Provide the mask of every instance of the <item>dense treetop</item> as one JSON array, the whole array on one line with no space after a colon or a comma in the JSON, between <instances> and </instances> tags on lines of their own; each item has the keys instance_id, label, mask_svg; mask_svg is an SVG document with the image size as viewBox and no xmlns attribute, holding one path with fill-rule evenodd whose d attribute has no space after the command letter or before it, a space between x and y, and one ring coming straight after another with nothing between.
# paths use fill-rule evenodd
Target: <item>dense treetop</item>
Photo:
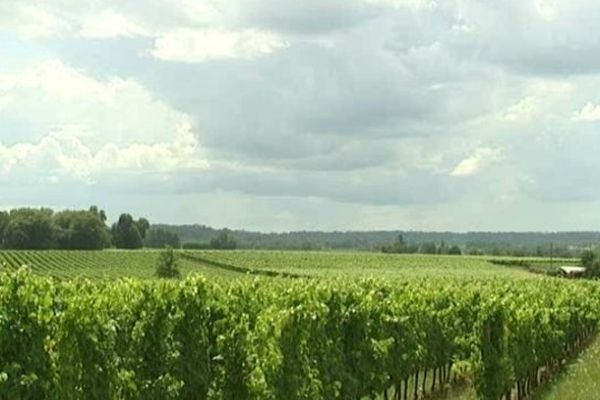
<instances>
[{"instance_id":1,"label":"dense treetop","mask_svg":"<svg viewBox=\"0 0 600 400\"><path fill-rule=\"evenodd\" d=\"M0 212L0 247L7 249L25 249L42 250L53 249L98 250L113 246L125 249L135 249L143 247L143 241L151 227L148 220L144 218L136 220L129 214L122 214L110 230L106 224L107 220L106 212L93 205L87 210L65 210L56 212L48 208L22 208ZM153 242L157 247L161 247L174 241L174 235L170 234L168 239L155 238Z\"/></svg>"}]
</instances>

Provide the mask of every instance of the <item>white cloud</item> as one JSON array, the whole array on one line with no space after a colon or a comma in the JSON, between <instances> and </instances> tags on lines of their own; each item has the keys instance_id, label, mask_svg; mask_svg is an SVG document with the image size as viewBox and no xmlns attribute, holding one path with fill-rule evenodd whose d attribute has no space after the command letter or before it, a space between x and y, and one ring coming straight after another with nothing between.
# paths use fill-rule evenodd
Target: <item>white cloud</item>
<instances>
[{"instance_id":1,"label":"white cloud","mask_svg":"<svg viewBox=\"0 0 600 400\"><path fill-rule=\"evenodd\" d=\"M55 60L51 60L42 63L34 67L26 69L18 73L0 75L0 92L10 93L19 90L28 90L41 91L57 100L64 100L83 97L99 98L105 101L110 92L104 84L88 77L76 69L67 66L60 61Z\"/></svg>"},{"instance_id":2,"label":"white cloud","mask_svg":"<svg viewBox=\"0 0 600 400\"><path fill-rule=\"evenodd\" d=\"M19 171L60 174L91 180L94 175L109 171L129 170L166 171L182 168L203 168L207 166L200 153L198 140L192 129L189 117L157 99L138 83L131 79L112 78L105 82L94 79L58 61L50 61L14 74L0 75L0 99L9 99L0 110L0 173ZM11 130L15 122L29 128L17 135Z\"/></svg>"},{"instance_id":3,"label":"white cloud","mask_svg":"<svg viewBox=\"0 0 600 400\"><path fill-rule=\"evenodd\" d=\"M501 160L503 156L502 153L502 149L498 148L481 147L475 150L475 152L470 156L464 159L454 168L450 174L452 176L467 176L474 175L481 171L485 167L491 163Z\"/></svg>"},{"instance_id":4,"label":"white cloud","mask_svg":"<svg viewBox=\"0 0 600 400\"><path fill-rule=\"evenodd\" d=\"M129 18L122 14L111 10L106 10L97 14L90 15L83 21L79 35L85 38L101 39L105 39L121 37L147 36L149 33L143 28Z\"/></svg>"},{"instance_id":5,"label":"white cloud","mask_svg":"<svg viewBox=\"0 0 600 400\"><path fill-rule=\"evenodd\" d=\"M250 59L271 53L279 49L287 47L290 43L270 32L253 29L249 29L240 31L179 29L165 33L156 38L151 54L158 59L194 63L204 62L213 59L224 59L235 58Z\"/></svg>"},{"instance_id":6,"label":"white cloud","mask_svg":"<svg viewBox=\"0 0 600 400\"><path fill-rule=\"evenodd\" d=\"M506 112L505 116L505 120L513 122L525 120L530 120L534 115L536 104L535 98L531 96L528 96L523 99L517 103L509 107Z\"/></svg>"},{"instance_id":7,"label":"white cloud","mask_svg":"<svg viewBox=\"0 0 600 400\"><path fill-rule=\"evenodd\" d=\"M573 119L577 121L586 121L590 122L595 121L600 121L600 105L596 105L591 102L587 102L582 109L574 114Z\"/></svg>"},{"instance_id":8,"label":"white cloud","mask_svg":"<svg viewBox=\"0 0 600 400\"><path fill-rule=\"evenodd\" d=\"M47 37L63 33L70 31L71 27L63 18L47 8L39 4L32 4L28 2L20 2L6 1L0 3L0 28L4 28L22 38L29 39L34 39Z\"/></svg>"},{"instance_id":9,"label":"white cloud","mask_svg":"<svg viewBox=\"0 0 600 400\"><path fill-rule=\"evenodd\" d=\"M556 17L558 13L557 9L556 0L535 0L535 6L536 10L542 19L549 21L553 21Z\"/></svg>"},{"instance_id":10,"label":"white cloud","mask_svg":"<svg viewBox=\"0 0 600 400\"><path fill-rule=\"evenodd\" d=\"M567 119L570 117L565 112L576 97L578 93L572 83L559 79L539 78L535 78L526 82L520 97L520 100L505 109L502 116L505 121L512 122L531 122L546 119Z\"/></svg>"},{"instance_id":11,"label":"white cloud","mask_svg":"<svg viewBox=\"0 0 600 400\"><path fill-rule=\"evenodd\" d=\"M173 7L183 14L192 21L206 25L210 25L221 24L226 17L227 14L232 12L232 8L236 7L236 1L224 0L211 0L207 1L189 0L170 0L169 5Z\"/></svg>"},{"instance_id":12,"label":"white cloud","mask_svg":"<svg viewBox=\"0 0 600 400\"><path fill-rule=\"evenodd\" d=\"M95 152L86 142L85 135L80 136L69 128L50 133L36 143L21 142L7 147L0 142L0 173L23 172L31 172L43 175L48 174L53 180L57 180L57 174L78 178L90 183L94 181L94 176L109 172L139 170L157 172L174 171L178 169L206 169L209 163L198 157L198 142L189 124L184 122L176 128L171 141L148 144L138 144L134 143L120 147L109 141Z\"/></svg>"},{"instance_id":13,"label":"white cloud","mask_svg":"<svg viewBox=\"0 0 600 400\"><path fill-rule=\"evenodd\" d=\"M8 121L20 120L28 128L19 134L20 139L36 142L50 130L61 130L66 126L77 126L81 128L77 132L81 135L89 131L90 144L99 145L108 141L120 146L130 143L142 143L149 144L162 141L174 132L175 128L189 119L185 114L178 111L158 99L134 79L113 77L103 81L97 80L74 68L54 59L18 72L10 74L0 74L0 97L9 99L0 113L0 141L15 138L15 134L7 130Z\"/></svg>"}]
</instances>

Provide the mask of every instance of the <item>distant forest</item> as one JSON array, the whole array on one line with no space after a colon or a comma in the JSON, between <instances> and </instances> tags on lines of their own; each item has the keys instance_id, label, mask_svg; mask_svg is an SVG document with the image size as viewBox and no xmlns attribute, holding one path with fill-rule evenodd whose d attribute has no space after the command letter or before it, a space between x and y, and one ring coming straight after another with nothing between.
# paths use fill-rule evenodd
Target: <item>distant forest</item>
<instances>
[{"instance_id":1,"label":"distant forest","mask_svg":"<svg viewBox=\"0 0 600 400\"><path fill-rule=\"evenodd\" d=\"M523 256L579 257L585 249L593 248L600 244L600 232L560 232L550 233L528 232L473 232L463 233L441 232L401 231L351 231L341 232L303 231L283 233L264 233L239 230L221 230L201 225L152 225L155 228L174 233L179 237L184 247L209 247L210 243L225 232L236 248L251 249L337 250L354 250L377 251L387 250L391 252L455 254L456 248L460 249L460 254L477 254Z\"/></svg>"}]
</instances>

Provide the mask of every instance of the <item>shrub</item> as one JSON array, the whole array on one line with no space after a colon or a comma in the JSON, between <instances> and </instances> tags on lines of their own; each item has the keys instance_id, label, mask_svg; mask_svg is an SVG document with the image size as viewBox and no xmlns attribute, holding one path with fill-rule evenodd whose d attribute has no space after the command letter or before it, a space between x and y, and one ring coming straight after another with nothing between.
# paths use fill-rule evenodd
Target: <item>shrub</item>
<instances>
[{"instance_id":1,"label":"shrub","mask_svg":"<svg viewBox=\"0 0 600 400\"><path fill-rule=\"evenodd\" d=\"M179 263L178 258L172 247L167 246L163 252L161 252L156 270L156 276L160 278L180 278Z\"/></svg>"}]
</instances>

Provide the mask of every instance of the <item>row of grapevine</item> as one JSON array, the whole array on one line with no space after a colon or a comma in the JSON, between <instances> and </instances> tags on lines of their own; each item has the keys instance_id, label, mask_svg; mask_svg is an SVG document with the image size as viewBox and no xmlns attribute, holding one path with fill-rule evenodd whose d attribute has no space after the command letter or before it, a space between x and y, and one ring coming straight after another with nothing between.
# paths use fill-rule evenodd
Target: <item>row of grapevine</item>
<instances>
[{"instance_id":1,"label":"row of grapevine","mask_svg":"<svg viewBox=\"0 0 600 400\"><path fill-rule=\"evenodd\" d=\"M121 277L126 276L147 278L153 275L158 253L153 251L135 251L128 252L114 251L21 251L5 250L0 252L0 270L16 270L25 264L33 273L45 276L50 276L62 279L70 279L78 277L85 277L94 279L106 277Z\"/></svg>"},{"instance_id":2,"label":"row of grapevine","mask_svg":"<svg viewBox=\"0 0 600 400\"><path fill-rule=\"evenodd\" d=\"M443 386L459 364L472 379L481 398L497 400L512 394L523 397L539 378L541 369L551 370L584 344L595 330L599 317L600 290L594 283L532 280L515 285L513 280L418 279L389 283L371 280L303 280L265 279L211 282L199 277L173 282L125 280L108 283L73 280L69 282L54 281L22 271L0 275L0 399L238 399L319 399L408 398Z\"/></svg>"}]
</instances>

